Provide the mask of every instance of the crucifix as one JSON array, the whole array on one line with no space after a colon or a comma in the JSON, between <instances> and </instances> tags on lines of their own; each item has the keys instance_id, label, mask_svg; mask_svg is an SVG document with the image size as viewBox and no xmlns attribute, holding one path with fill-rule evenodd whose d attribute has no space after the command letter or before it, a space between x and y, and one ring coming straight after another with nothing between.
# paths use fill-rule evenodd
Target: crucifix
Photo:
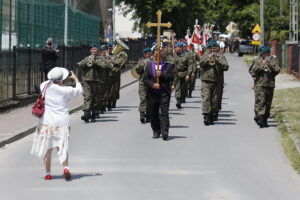
<instances>
[{"instance_id":1,"label":"crucifix","mask_svg":"<svg viewBox=\"0 0 300 200\"><path fill-rule=\"evenodd\" d=\"M160 52L161 42L160 38L161 32L161 27L167 27L169 28L173 25L170 22L166 23L161 23L161 19L162 13L159 9L156 13L157 17L157 23L153 23L149 22L146 24L148 28L153 27L157 27L157 51L156 62L157 64L156 71L160 71ZM159 79L157 76L157 83L159 83Z\"/></svg>"}]
</instances>

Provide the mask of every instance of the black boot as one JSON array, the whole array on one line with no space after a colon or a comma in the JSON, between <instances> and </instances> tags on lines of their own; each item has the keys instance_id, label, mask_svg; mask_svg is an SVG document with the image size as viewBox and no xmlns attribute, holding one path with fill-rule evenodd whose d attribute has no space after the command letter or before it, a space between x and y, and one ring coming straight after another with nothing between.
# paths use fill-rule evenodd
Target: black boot
<instances>
[{"instance_id":1,"label":"black boot","mask_svg":"<svg viewBox=\"0 0 300 200\"><path fill-rule=\"evenodd\" d=\"M254 120L258 126L258 117L256 116L255 115Z\"/></svg>"},{"instance_id":2,"label":"black boot","mask_svg":"<svg viewBox=\"0 0 300 200\"><path fill-rule=\"evenodd\" d=\"M116 108L116 104L117 100L114 100L112 103L111 107L114 108Z\"/></svg>"},{"instance_id":3,"label":"black boot","mask_svg":"<svg viewBox=\"0 0 300 200\"><path fill-rule=\"evenodd\" d=\"M156 131L153 131L153 137L151 138L159 138L161 133Z\"/></svg>"},{"instance_id":4,"label":"black boot","mask_svg":"<svg viewBox=\"0 0 300 200\"><path fill-rule=\"evenodd\" d=\"M267 121L268 117L264 116L264 127L269 127L268 122Z\"/></svg>"},{"instance_id":5,"label":"black boot","mask_svg":"<svg viewBox=\"0 0 300 200\"><path fill-rule=\"evenodd\" d=\"M206 126L210 125L210 119L208 114L204 114L203 119L204 119L204 123Z\"/></svg>"},{"instance_id":6,"label":"black boot","mask_svg":"<svg viewBox=\"0 0 300 200\"><path fill-rule=\"evenodd\" d=\"M97 116L96 112L92 112L91 118L91 122L96 122L96 116Z\"/></svg>"},{"instance_id":7,"label":"black boot","mask_svg":"<svg viewBox=\"0 0 300 200\"><path fill-rule=\"evenodd\" d=\"M209 118L209 125L214 125L214 121L213 118L214 118L212 113L211 115L210 113Z\"/></svg>"},{"instance_id":8,"label":"black boot","mask_svg":"<svg viewBox=\"0 0 300 200\"><path fill-rule=\"evenodd\" d=\"M212 116L212 121L218 121L218 113L213 113Z\"/></svg>"},{"instance_id":9,"label":"black boot","mask_svg":"<svg viewBox=\"0 0 300 200\"><path fill-rule=\"evenodd\" d=\"M181 103L186 103L186 99L184 98L182 98Z\"/></svg>"},{"instance_id":10,"label":"black boot","mask_svg":"<svg viewBox=\"0 0 300 200\"><path fill-rule=\"evenodd\" d=\"M257 124L258 124L260 128L264 128L265 126L265 121L264 116L259 116L258 119Z\"/></svg>"},{"instance_id":11,"label":"black boot","mask_svg":"<svg viewBox=\"0 0 300 200\"><path fill-rule=\"evenodd\" d=\"M81 117L81 119L88 123L91 117L91 113L88 109L88 111L84 111L84 113Z\"/></svg>"},{"instance_id":12,"label":"black boot","mask_svg":"<svg viewBox=\"0 0 300 200\"><path fill-rule=\"evenodd\" d=\"M192 98L192 91L190 91L188 97L191 98Z\"/></svg>"},{"instance_id":13,"label":"black boot","mask_svg":"<svg viewBox=\"0 0 300 200\"><path fill-rule=\"evenodd\" d=\"M181 107L181 103L180 99L177 99L176 107L179 109L183 108Z\"/></svg>"},{"instance_id":14,"label":"black boot","mask_svg":"<svg viewBox=\"0 0 300 200\"><path fill-rule=\"evenodd\" d=\"M142 124L146 123L146 117L145 112L140 112L140 121Z\"/></svg>"},{"instance_id":15,"label":"black boot","mask_svg":"<svg viewBox=\"0 0 300 200\"><path fill-rule=\"evenodd\" d=\"M108 111L112 111L112 103L110 102L108 102L107 107Z\"/></svg>"}]
</instances>

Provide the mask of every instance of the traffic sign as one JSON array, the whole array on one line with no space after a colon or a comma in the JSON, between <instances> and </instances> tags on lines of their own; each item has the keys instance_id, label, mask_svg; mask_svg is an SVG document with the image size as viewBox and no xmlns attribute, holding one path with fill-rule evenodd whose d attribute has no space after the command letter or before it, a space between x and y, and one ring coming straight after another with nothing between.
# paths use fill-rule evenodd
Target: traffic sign
<instances>
[{"instance_id":1,"label":"traffic sign","mask_svg":"<svg viewBox=\"0 0 300 200\"><path fill-rule=\"evenodd\" d=\"M261 33L261 28L259 24L256 24L252 31L252 33Z\"/></svg>"},{"instance_id":2,"label":"traffic sign","mask_svg":"<svg viewBox=\"0 0 300 200\"><path fill-rule=\"evenodd\" d=\"M252 37L254 41L259 41L260 39L260 34L258 33L254 33Z\"/></svg>"},{"instance_id":3,"label":"traffic sign","mask_svg":"<svg viewBox=\"0 0 300 200\"><path fill-rule=\"evenodd\" d=\"M260 45L262 43L260 41L256 41L252 40L252 45Z\"/></svg>"}]
</instances>

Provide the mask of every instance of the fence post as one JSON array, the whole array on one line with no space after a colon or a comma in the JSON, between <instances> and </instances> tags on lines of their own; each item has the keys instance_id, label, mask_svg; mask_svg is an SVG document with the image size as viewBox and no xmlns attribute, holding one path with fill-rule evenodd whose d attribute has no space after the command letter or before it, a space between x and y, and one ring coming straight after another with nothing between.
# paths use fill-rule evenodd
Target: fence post
<instances>
[{"instance_id":1,"label":"fence post","mask_svg":"<svg viewBox=\"0 0 300 200\"><path fill-rule=\"evenodd\" d=\"M289 43L288 42L288 46L287 53L288 51L287 62L287 72L288 74L292 74L292 52L293 44Z\"/></svg>"},{"instance_id":2,"label":"fence post","mask_svg":"<svg viewBox=\"0 0 300 200\"><path fill-rule=\"evenodd\" d=\"M32 57L31 47L28 47L28 61L27 66L28 64L27 69L27 93L28 95L31 94L31 69L32 61L31 57Z\"/></svg>"},{"instance_id":3,"label":"fence post","mask_svg":"<svg viewBox=\"0 0 300 200\"><path fill-rule=\"evenodd\" d=\"M16 97L16 82L17 66L17 55L16 46L13 46L13 72L12 83L13 81L12 86L13 84L12 90L12 94L14 100Z\"/></svg>"}]
</instances>

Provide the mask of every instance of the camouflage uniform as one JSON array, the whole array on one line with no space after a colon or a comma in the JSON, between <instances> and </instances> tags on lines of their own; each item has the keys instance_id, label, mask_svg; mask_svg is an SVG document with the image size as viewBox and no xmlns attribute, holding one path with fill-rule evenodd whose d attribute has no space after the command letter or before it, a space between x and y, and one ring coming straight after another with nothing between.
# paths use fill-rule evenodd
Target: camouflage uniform
<instances>
[{"instance_id":1,"label":"camouflage uniform","mask_svg":"<svg viewBox=\"0 0 300 200\"><path fill-rule=\"evenodd\" d=\"M145 119L148 112L147 111L147 88L143 81L142 82L142 77L144 73L145 69L147 63L151 61L151 60L147 58L148 59L143 59L139 60L139 61L136 68L137 73L140 75L139 84L139 96L140 100L139 109L141 115L140 118L142 123L145 123L146 121Z\"/></svg>"},{"instance_id":2,"label":"camouflage uniform","mask_svg":"<svg viewBox=\"0 0 300 200\"><path fill-rule=\"evenodd\" d=\"M249 67L249 72L251 75L255 80L255 88L254 86L255 94L255 104L254 108L255 114L255 119L260 126L263 127L267 127L267 119L270 115L271 106L273 97L273 93L275 86L275 77L280 71L279 63L277 58L275 57L277 56L271 56L270 62L270 66L264 66L263 61L263 56L259 56L254 59L252 64L250 68Z\"/></svg>"},{"instance_id":3,"label":"camouflage uniform","mask_svg":"<svg viewBox=\"0 0 300 200\"><path fill-rule=\"evenodd\" d=\"M222 101L224 85L224 71L228 71L229 67L226 57L221 53L218 53L217 55L217 59L218 57L220 63L222 63L222 67L218 69L219 73L218 74L219 77L218 86L217 96L218 100L218 109L221 110L222 108Z\"/></svg>"},{"instance_id":4,"label":"camouflage uniform","mask_svg":"<svg viewBox=\"0 0 300 200\"><path fill-rule=\"evenodd\" d=\"M185 79L186 76L191 76L191 74L193 70L193 60L191 60L189 59L189 55L184 53L181 53L181 54L174 57L175 71L174 69L175 76L174 80L173 85L175 85L175 97L177 101L176 107L181 108L181 103L185 102L185 97L187 97L188 88L187 87L187 82Z\"/></svg>"},{"instance_id":5,"label":"camouflage uniform","mask_svg":"<svg viewBox=\"0 0 300 200\"><path fill-rule=\"evenodd\" d=\"M100 89L101 83L101 73L103 70L103 68L108 68L106 67L112 68L112 65L108 65L103 58L104 57L96 56L94 58L94 63L93 61L92 66L88 66L89 61L89 57L87 57L83 60L78 63L78 65L81 71L82 77L83 94L84 98L84 103L82 109L87 117L85 121L89 121L87 119L91 117L93 120L96 114L100 109L101 103L102 102L101 97L101 87ZM91 115L90 111L91 113L92 111L92 117Z\"/></svg>"},{"instance_id":6,"label":"camouflage uniform","mask_svg":"<svg viewBox=\"0 0 300 200\"><path fill-rule=\"evenodd\" d=\"M195 77L190 77L189 81L188 82L188 97L190 98L192 97L192 93L195 88L196 79L197 71L197 61L201 60L200 59L200 58L199 54L198 54L194 52L190 51L189 53L188 51L188 54L190 57L191 62L193 62L192 67L192 73L194 76Z\"/></svg>"},{"instance_id":7,"label":"camouflage uniform","mask_svg":"<svg viewBox=\"0 0 300 200\"><path fill-rule=\"evenodd\" d=\"M216 115L218 112L218 90L220 78L219 77L219 72L221 69L224 70L229 66L224 63L224 61L218 56L216 56L215 65L211 65L210 62L209 53L205 52L201 58L200 64L201 84L202 108L204 117L204 121L205 125L209 125L213 124L213 115Z\"/></svg>"}]
</instances>

